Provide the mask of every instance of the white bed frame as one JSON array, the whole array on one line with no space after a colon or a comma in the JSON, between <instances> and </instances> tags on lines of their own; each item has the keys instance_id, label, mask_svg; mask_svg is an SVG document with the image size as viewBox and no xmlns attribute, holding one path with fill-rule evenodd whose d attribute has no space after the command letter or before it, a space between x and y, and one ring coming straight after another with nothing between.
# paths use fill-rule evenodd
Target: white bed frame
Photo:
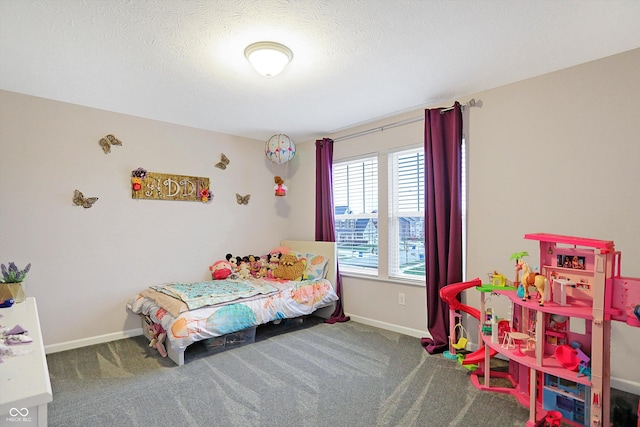
<instances>
[{"instance_id":1,"label":"white bed frame","mask_svg":"<svg viewBox=\"0 0 640 427\"><path fill-rule=\"evenodd\" d=\"M335 289L336 284L337 262L337 251L335 242L298 241L294 240L282 240L279 245L287 247L294 251L310 253L327 257L329 260L326 278L332 285ZM184 353L186 349L177 350L173 348L167 339L165 342L168 357L180 366L184 364ZM336 306L335 302L330 304L315 311L313 315L323 318L329 318L334 311ZM150 341L149 328L144 318L142 320L142 327L143 333Z\"/></svg>"}]
</instances>

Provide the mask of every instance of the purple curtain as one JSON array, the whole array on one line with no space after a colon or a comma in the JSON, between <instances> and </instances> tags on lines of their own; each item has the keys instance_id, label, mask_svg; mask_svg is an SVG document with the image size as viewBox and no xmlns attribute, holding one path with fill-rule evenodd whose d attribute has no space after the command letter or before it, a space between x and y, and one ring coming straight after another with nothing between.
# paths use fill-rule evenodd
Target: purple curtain
<instances>
[{"instance_id":1,"label":"purple curtain","mask_svg":"<svg viewBox=\"0 0 640 427\"><path fill-rule=\"evenodd\" d=\"M439 298L439 290L446 285L462 281L462 228L461 173L462 113L460 104L456 102L453 108L445 111L438 109L425 110L425 131L424 148L425 170L425 220L426 290L428 330L432 338L422 338L422 345L431 354L438 353L448 349L449 321L449 306Z\"/></svg>"},{"instance_id":2,"label":"purple curtain","mask_svg":"<svg viewBox=\"0 0 640 427\"><path fill-rule=\"evenodd\" d=\"M328 138L316 141L316 211L315 234L315 240L320 241L335 242L335 232L334 209L332 178L333 150L333 145L334 141ZM345 316L343 309L341 295L341 280L339 271L339 267L336 262L336 279L335 288L339 299L336 304L336 308L330 318L325 321L328 323L344 322L350 320L348 316Z\"/></svg>"}]
</instances>

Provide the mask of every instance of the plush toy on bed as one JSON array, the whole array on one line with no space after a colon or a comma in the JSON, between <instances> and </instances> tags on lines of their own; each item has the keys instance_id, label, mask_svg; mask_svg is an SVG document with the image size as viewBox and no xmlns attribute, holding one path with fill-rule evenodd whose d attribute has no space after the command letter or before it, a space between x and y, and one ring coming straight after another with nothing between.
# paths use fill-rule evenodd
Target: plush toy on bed
<instances>
[{"instance_id":1,"label":"plush toy on bed","mask_svg":"<svg viewBox=\"0 0 640 427\"><path fill-rule=\"evenodd\" d=\"M303 275L305 271L306 266L306 262L302 260L298 260L296 256L291 254L287 254L282 256L279 262L279 265L273 272L274 277L283 279L287 280L298 281L303 279Z\"/></svg>"},{"instance_id":2,"label":"plush toy on bed","mask_svg":"<svg viewBox=\"0 0 640 427\"><path fill-rule=\"evenodd\" d=\"M156 323L152 323L149 327L149 334L151 339L149 346L155 348L162 357L166 357L167 355L166 349L163 343L166 337L166 332L161 325Z\"/></svg>"},{"instance_id":3,"label":"plush toy on bed","mask_svg":"<svg viewBox=\"0 0 640 427\"><path fill-rule=\"evenodd\" d=\"M211 272L213 280L222 280L228 278L232 273L232 264L225 260L220 260L212 264L209 268Z\"/></svg>"},{"instance_id":4,"label":"plush toy on bed","mask_svg":"<svg viewBox=\"0 0 640 427\"><path fill-rule=\"evenodd\" d=\"M250 267L250 263L241 260L239 263L238 268L237 274L239 278L246 279L252 277Z\"/></svg>"},{"instance_id":5,"label":"plush toy on bed","mask_svg":"<svg viewBox=\"0 0 640 427\"><path fill-rule=\"evenodd\" d=\"M266 257L266 276L270 278L274 278L273 272L279 265L280 259L282 255L279 248L274 248Z\"/></svg>"},{"instance_id":6,"label":"plush toy on bed","mask_svg":"<svg viewBox=\"0 0 640 427\"><path fill-rule=\"evenodd\" d=\"M249 270L252 277L258 278L263 277L263 269L264 265L263 260L260 256L254 255L249 255L244 257L243 256L243 261L249 264Z\"/></svg>"},{"instance_id":7,"label":"plush toy on bed","mask_svg":"<svg viewBox=\"0 0 640 427\"><path fill-rule=\"evenodd\" d=\"M231 266L232 273L236 273L238 270L241 259L240 257L234 256L232 254L228 253L225 257L227 261Z\"/></svg>"}]
</instances>

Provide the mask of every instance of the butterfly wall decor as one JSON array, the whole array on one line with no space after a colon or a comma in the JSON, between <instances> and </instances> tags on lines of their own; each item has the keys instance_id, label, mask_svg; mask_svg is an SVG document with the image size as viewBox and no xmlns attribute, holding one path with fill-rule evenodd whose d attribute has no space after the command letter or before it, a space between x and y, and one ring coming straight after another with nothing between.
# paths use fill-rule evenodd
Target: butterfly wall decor
<instances>
[{"instance_id":1,"label":"butterfly wall decor","mask_svg":"<svg viewBox=\"0 0 640 427\"><path fill-rule=\"evenodd\" d=\"M91 208L93 205L98 199L98 197L93 197L85 198L83 194L83 193L76 189L74 193L73 199L73 203L78 206L82 206L84 208Z\"/></svg>"},{"instance_id":2,"label":"butterfly wall decor","mask_svg":"<svg viewBox=\"0 0 640 427\"><path fill-rule=\"evenodd\" d=\"M112 145L117 146L122 146L122 142L112 134L109 134L99 140L99 144L105 154L109 154L111 151L111 147Z\"/></svg>"},{"instance_id":3,"label":"butterfly wall decor","mask_svg":"<svg viewBox=\"0 0 640 427\"><path fill-rule=\"evenodd\" d=\"M221 153L221 161L214 165L218 168L224 170L225 170L227 166L230 162L229 158L223 153Z\"/></svg>"},{"instance_id":4,"label":"butterfly wall decor","mask_svg":"<svg viewBox=\"0 0 640 427\"><path fill-rule=\"evenodd\" d=\"M237 193L236 192L237 203L240 204L248 205L249 201L251 195L249 194L243 196Z\"/></svg>"}]
</instances>

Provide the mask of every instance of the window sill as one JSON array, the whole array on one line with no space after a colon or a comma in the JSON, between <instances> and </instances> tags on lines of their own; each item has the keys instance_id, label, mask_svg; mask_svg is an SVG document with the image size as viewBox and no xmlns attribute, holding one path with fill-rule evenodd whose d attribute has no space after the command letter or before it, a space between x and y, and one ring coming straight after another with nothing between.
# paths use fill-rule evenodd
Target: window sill
<instances>
[{"instance_id":1,"label":"window sill","mask_svg":"<svg viewBox=\"0 0 640 427\"><path fill-rule=\"evenodd\" d=\"M340 271L341 276L361 279L373 281L412 286L423 287L427 286L425 280L414 280L398 278L394 278L390 277L384 278L372 275L362 274L360 273Z\"/></svg>"}]
</instances>

